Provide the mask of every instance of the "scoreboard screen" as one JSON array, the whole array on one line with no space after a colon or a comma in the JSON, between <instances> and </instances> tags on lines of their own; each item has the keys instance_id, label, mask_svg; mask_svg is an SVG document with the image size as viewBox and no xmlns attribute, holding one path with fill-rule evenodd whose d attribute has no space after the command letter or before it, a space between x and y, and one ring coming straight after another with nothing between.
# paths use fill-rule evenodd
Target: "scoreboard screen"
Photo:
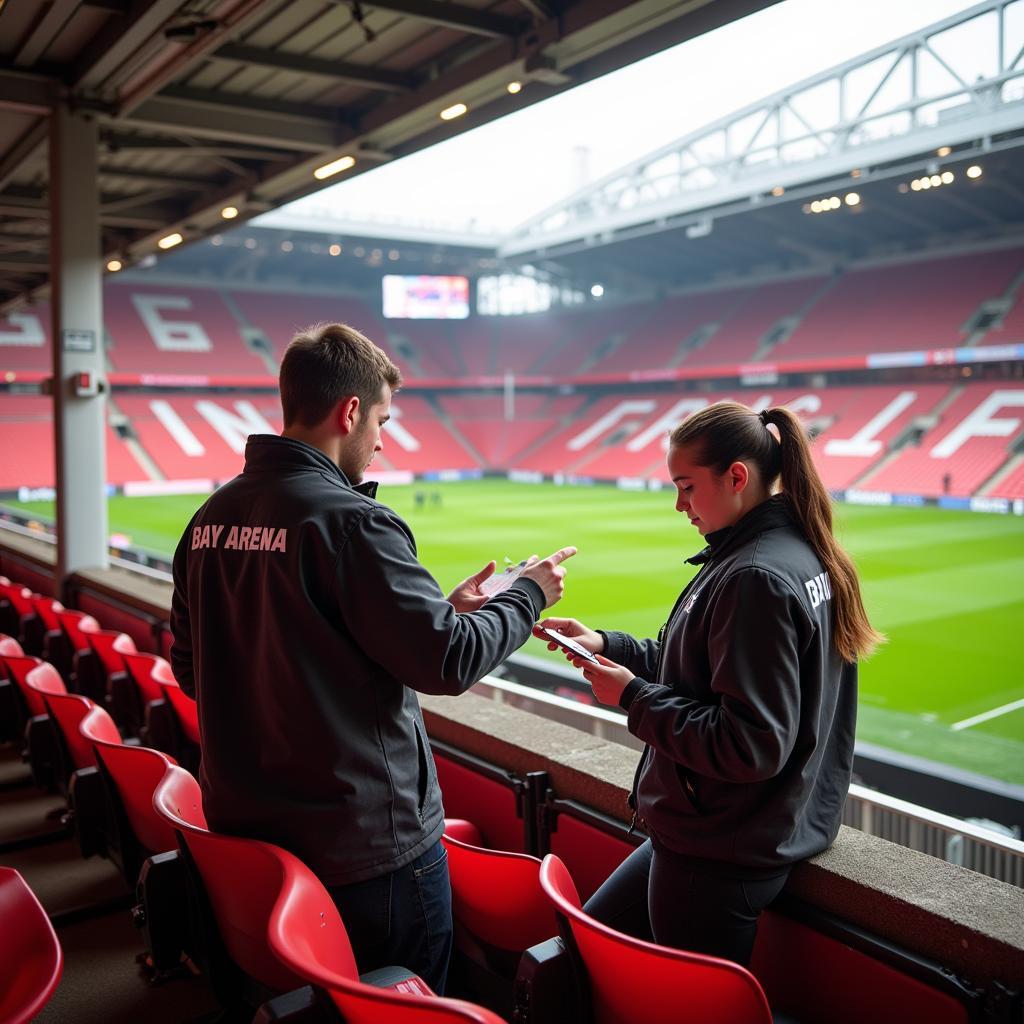
<instances>
[{"instance_id":1,"label":"scoreboard screen","mask_svg":"<svg viewBox=\"0 0 1024 1024\"><path fill-rule=\"evenodd\" d=\"M432 319L466 319L469 315L469 279L463 276L399 275L384 275L383 280L383 315L387 318Z\"/></svg>"}]
</instances>

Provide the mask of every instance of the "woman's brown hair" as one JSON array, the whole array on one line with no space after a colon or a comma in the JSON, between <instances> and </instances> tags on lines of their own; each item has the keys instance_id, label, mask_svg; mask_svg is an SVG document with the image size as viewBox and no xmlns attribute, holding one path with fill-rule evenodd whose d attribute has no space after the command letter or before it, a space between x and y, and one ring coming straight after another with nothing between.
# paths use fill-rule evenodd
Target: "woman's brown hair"
<instances>
[{"instance_id":1,"label":"woman's brown hair","mask_svg":"<svg viewBox=\"0 0 1024 1024\"><path fill-rule=\"evenodd\" d=\"M834 641L837 651L848 663L870 654L885 638L871 626L866 613L854 564L833 536L831 501L812 460L810 447L801 420L785 407L774 407L759 414L736 402L718 402L691 415L669 435L671 447L690 446L695 461L721 475L736 461L753 463L768 490L774 490L777 481L810 544L829 575L833 596ZM779 432L778 440L767 426L772 423Z\"/></svg>"}]
</instances>

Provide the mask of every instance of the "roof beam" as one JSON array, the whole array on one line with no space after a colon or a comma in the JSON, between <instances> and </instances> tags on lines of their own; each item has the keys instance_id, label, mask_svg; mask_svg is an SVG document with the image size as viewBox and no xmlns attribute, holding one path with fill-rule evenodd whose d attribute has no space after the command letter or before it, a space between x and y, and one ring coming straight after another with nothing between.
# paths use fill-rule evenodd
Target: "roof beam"
<instances>
[{"instance_id":1,"label":"roof beam","mask_svg":"<svg viewBox=\"0 0 1024 1024\"><path fill-rule=\"evenodd\" d=\"M196 178L170 173L164 173L132 168L119 168L108 164L99 166L98 176L107 178L114 177L143 183L153 186L160 186L196 192L203 192L221 187L221 183L214 179Z\"/></svg>"},{"instance_id":2,"label":"roof beam","mask_svg":"<svg viewBox=\"0 0 1024 1024\"><path fill-rule=\"evenodd\" d=\"M285 149L258 148L237 144L199 144L182 139L165 136L141 135L104 129L101 135L101 143L110 153L127 152L153 152L195 157L225 157L258 161L271 161L286 158L288 154Z\"/></svg>"},{"instance_id":3,"label":"roof beam","mask_svg":"<svg viewBox=\"0 0 1024 1024\"><path fill-rule=\"evenodd\" d=\"M0 190L3 190L19 170L23 164L42 144L46 140L48 133L48 121L42 119L21 136L21 137L0 159Z\"/></svg>"},{"instance_id":4,"label":"roof beam","mask_svg":"<svg viewBox=\"0 0 1024 1024\"><path fill-rule=\"evenodd\" d=\"M135 125L157 131L172 131L192 137L224 140L317 154L339 147L352 137L352 131L347 125L327 117L311 116L309 106L276 104L273 110L240 102L239 98L198 90L173 89L149 98L129 116L117 123Z\"/></svg>"},{"instance_id":5,"label":"roof beam","mask_svg":"<svg viewBox=\"0 0 1024 1024\"><path fill-rule=\"evenodd\" d=\"M128 12L121 17L115 15L104 25L91 44L80 56L73 69L73 79L77 88L97 89L123 63L136 54L149 39L162 29L165 24L181 8L181 0L131 0Z\"/></svg>"},{"instance_id":6,"label":"roof beam","mask_svg":"<svg viewBox=\"0 0 1024 1024\"><path fill-rule=\"evenodd\" d=\"M515 38L524 27L517 21L509 17L438 0L364 0L364 6L392 12L450 29L487 37L505 39ZM330 0L335 3L343 3L345 0Z\"/></svg>"},{"instance_id":7,"label":"roof beam","mask_svg":"<svg viewBox=\"0 0 1024 1024\"><path fill-rule=\"evenodd\" d=\"M16 53L13 62L16 66L29 67L35 63L64 28L79 6L79 0L53 0L51 6L37 23Z\"/></svg>"},{"instance_id":8,"label":"roof beam","mask_svg":"<svg viewBox=\"0 0 1024 1024\"><path fill-rule=\"evenodd\" d=\"M48 114L52 108L61 85L58 79L31 72L18 70L8 67L0 67L0 109L5 109L34 114Z\"/></svg>"},{"instance_id":9,"label":"roof beam","mask_svg":"<svg viewBox=\"0 0 1024 1024\"><path fill-rule=\"evenodd\" d=\"M321 59L266 50L260 48L236 44L227 44L210 56L217 60L320 76L344 83L369 89L395 93L409 92L417 82L411 75L338 61Z\"/></svg>"}]
</instances>

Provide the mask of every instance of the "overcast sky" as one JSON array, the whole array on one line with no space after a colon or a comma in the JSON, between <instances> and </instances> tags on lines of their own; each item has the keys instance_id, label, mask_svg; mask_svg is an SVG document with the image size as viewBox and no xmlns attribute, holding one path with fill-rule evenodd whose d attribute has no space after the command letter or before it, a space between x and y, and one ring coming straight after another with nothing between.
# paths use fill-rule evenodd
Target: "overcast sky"
<instances>
[{"instance_id":1,"label":"overcast sky","mask_svg":"<svg viewBox=\"0 0 1024 1024\"><path fill-rule=\"evenodd\" d=\"M584 169L590 181L600 177L704 125L801 80L974 5L963 0L786 0L754 15L438 145L326 189L284 208L304 213L326 210L340 219L388 219L507 231L581 186ZM967 33L961 45L981 52L977 33ZM1018 18L1024 4L1016 4Z\"/></svg>"}]
</instances>

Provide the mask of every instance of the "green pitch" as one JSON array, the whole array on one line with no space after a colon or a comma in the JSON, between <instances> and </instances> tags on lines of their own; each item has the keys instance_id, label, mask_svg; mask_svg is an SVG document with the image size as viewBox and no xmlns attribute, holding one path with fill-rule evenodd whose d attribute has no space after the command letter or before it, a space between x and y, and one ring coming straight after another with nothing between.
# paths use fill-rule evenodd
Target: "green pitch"
<instances>
[{"instance_id":1,"label":"green pitch","mask_svg":"<svg viewBox=\"0 0 1024 1024\"><path fill-rule=\"evenodd\" d=\"M838 506L839 537L858 563L871 619L890 640L861 670L859 737L864 740L1016 783L1024 783L1024 705L974 723L970 720L1024 699L1024 518L936 510ZM514 560L573 544L580 553L568 563L566 595L557 611L596 626L624 629L645 637L655 634L693 570L682 561L702 546L701 538L674 510L672 493L627 493L608 488L563 488L485 481L477 483L383 487L380 496L410 523L417 537L421 559L446 590L493 558ZM201 500L199 496L112 499L110 503L110 530L128 535L133 545L168 553ZM440 504L415 505L415 491L440 494ZM532 638L524 650L535 655L558 657ZM52 507L32 505L40 515L52 514Z\"/></svg>"}]
</instances>

